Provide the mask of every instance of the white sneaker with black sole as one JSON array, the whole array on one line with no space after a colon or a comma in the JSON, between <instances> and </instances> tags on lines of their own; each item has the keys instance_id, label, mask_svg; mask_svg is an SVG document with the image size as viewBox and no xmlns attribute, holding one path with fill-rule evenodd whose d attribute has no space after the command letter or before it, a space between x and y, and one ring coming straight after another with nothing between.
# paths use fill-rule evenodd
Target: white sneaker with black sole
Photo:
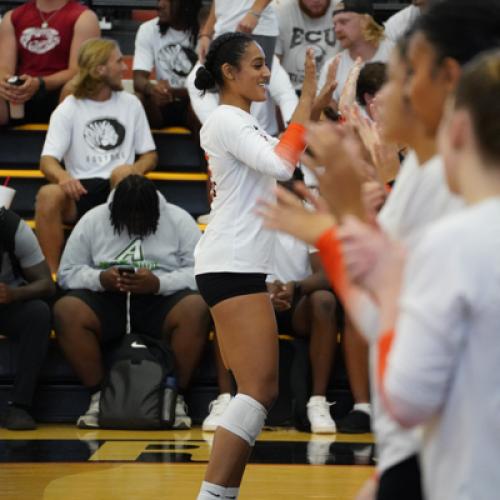
<instances>
[{"instance_id":1,"label":"white sneaker with black sole","mask_svg":"<svg viewBox=\"0 0 500 500\"><path fill-rule=\"evenodd\" d=\"M216 400L211 401L209 405L209 413L202 423L202 431L207 432L214 432L219 425L220 420L222 416L229 404L232 398L231 393L223 393L218 396Z\"/></svg>"},{"instance_id":2,"label":"white sneaker with black sole","mask_svg":"<svg viewBox=\"0 0 500 500\"><path fill-rule=\"evenodd\" d=\"M91 396L90 404L88 408L86 413L78 418L77 423L78 428L88 429L97 428L99 427L98 420L99 415L100 391L98 391Z\"/></svg>"}]
</instances>

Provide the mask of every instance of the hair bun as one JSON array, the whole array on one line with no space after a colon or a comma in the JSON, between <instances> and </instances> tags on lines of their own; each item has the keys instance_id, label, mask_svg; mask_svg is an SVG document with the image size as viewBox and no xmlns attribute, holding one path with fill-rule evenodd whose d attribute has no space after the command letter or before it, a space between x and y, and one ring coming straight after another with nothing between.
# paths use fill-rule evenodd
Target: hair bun
<instances>
[{"instance_id":1,"label":"hair bun","mask_svg":"<svg viewBox=\"0 0 500 500\"><path fill-rule=\"evenodd\" d=\"M215 86L216 82L213 76L207 69L204 65L197 69L194 85L195 83L195 87L201 91L211 90Z\"/></svg>"}]
</instances>

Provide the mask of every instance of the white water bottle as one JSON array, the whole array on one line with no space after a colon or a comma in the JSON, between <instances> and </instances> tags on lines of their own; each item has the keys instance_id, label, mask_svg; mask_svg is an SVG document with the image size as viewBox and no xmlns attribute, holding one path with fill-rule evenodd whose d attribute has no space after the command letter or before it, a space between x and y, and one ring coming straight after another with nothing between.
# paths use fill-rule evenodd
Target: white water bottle
<instances>
[{"instance_id":1,"label":"white water bottle","mask_svg":"<svg viewBox=\"0 0 500 500\"><path fill-rule=\"evenodd\" d=\"M25 112L23 103L19 104L14 104L16 103L9 102L10 112L10 117L13 119L20 119L24 118ZM21 86L25 81L17 76L11 76L7 81L10 85L17 86Z\"/></svg>"}]
</instances>

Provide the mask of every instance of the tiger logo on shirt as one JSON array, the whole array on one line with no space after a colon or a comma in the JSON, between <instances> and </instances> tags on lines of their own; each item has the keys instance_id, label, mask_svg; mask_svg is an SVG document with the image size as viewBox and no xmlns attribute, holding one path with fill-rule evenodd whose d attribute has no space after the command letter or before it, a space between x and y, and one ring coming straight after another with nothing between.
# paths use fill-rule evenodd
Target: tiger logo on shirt
<instances>
[{"instance_id":1,"label":"tiger logo on shirt","mask_svg":"<svg viewBox=\"0 0 500 500\"><path fill-rule=\"evenodd\" d=\"M85 141L90 148L99 153L104 154L119 147L123 143L126 133L125 128L120 122L113 118L99 118L90 122L85 125L83 135Z\"/></svg>"}]
</instances>

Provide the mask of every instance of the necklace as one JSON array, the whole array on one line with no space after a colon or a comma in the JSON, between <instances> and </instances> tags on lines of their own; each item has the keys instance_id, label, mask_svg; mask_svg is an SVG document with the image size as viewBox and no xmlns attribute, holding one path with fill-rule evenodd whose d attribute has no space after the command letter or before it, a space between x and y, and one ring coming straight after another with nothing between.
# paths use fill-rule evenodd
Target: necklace
<instances>
[{"instance_id":1,"label":"necklace","mask_svg":"<svg viewBox=\"0 0 500 500\"><path fill-rule=\"evenodd\" d=\"M58 13L65 5L63 5L63 6L53 12L46 18L44 16L41 10L37 8L41 21L41 28L45 29L48 28L50 19Z\"/></svg>"}]
</instances>

